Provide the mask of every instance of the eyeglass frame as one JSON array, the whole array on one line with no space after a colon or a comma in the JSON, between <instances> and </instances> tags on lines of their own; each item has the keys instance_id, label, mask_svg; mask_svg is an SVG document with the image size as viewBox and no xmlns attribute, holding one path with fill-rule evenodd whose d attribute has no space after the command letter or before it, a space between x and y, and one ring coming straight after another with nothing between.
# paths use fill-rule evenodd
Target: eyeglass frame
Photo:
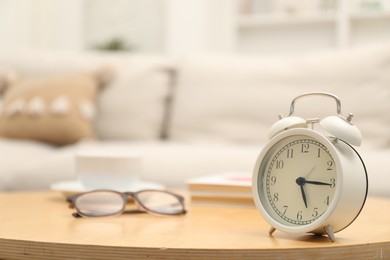
<instances>
[{"instance_id":1,"label":"eyeglass frame","mask_svg":"<svg viewBox=\"0 0 390 260\"><path fill-rule=\"evenodd\" d=\"M68 207L77 211L71 215L76 218L87 217L95 218L98 217L106 217L119 215L123 214L127 214L148 213L155 215L170 216L168 215L174 216L183 215L187 213L184 202L185 201L184 197L178 194L169 191L161 190L155 190L151 189L141 190L134 192L120 192L115 190L103 189L96 189L98 190L93 190L72 195L66 198L66 202L68 203ZM107 214L97 215L96 216L83 214L76 205L76 200L81 196L87 194L94 193L97 192L108 192L115 193L121 196L123 200L123 204L121 210L111 214ZM137 194L144 192L155 192L168 194L176 197L182 209L183 210L176 213L167 213L157 212L149 209L141 202L137 196ZM126 204L129 197L134 201L138 209L130 209L126 210Z\"/></svg>"}]
</instances>

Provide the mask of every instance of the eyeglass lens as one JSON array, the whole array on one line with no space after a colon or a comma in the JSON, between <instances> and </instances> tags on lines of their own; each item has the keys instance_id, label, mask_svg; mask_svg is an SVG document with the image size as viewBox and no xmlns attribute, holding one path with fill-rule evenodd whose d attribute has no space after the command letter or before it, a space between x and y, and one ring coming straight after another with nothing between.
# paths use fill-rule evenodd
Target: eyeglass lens
<instances>
[{"instance_id":1,"label":"eyeglass lens","mask_svg":"<svg viewBox=\"0 0 390 260\"><path fill-rule=\"evenodd\" d=\"M163 214L178 214L183 212L183 206L178 197L177 197L172 194L163 192L149 191L143 191L138 193L137 192L137 197L140 203L141 202L145 209L156 213Z\"/></svg>"},{"instance_id":2,"label":"eyeglass lens","mask_svg":"<svg viewBox=\"0 0 390 260\"><path fill-rule=\"evenodd\" d=\"M78 210L82 215L89 216L104 216L118 214L123 210L124 206L124 199L120 194L112 192L102 191L95 191L97 192L86 193L78 197L76 201L75 200L75 205Z\"/></svg>"}]
</instances>

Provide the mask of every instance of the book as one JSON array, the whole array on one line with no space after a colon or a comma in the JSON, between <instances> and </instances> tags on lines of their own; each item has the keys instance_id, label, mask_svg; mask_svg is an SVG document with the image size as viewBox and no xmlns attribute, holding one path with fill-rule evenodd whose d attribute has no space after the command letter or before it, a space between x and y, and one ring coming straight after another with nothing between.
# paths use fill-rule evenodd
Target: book
<instances>
[{"instance_id":1,"label":"book","mask_svg":"<svg viewBox=\"0 0 390 260\"><path fill-rule=\"evenodd\" d=\"M227 172L190 179L187 183L187 185L192 204L219 204L229 206L253 206L254 204L252 194L252 173L246 172Z\"/></svg>"}]
</instances>

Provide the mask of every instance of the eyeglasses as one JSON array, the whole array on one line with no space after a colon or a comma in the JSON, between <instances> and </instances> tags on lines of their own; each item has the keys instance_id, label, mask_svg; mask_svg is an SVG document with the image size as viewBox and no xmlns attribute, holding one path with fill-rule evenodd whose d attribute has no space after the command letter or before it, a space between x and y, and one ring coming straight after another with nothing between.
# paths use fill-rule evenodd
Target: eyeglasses
<instances>
[{"instance_id":1,"label":"eyeglasses","mask_svg":"<svg viewBox=\"0 0 390 260\"><path fill-rule=\"evenodd\" d=\"M184 206L184 199L182 196L167 191L157 190L143 190L136 192L119 192L111 190L96 190L77 194L67 198L70 208L76 209L76 213L71 214L75 217L100 217L118 215L124 213L146 213L144 212L160 215L179 215L184 214L187 212ZM126 210L125 208L129 197L133 199L138 209L132 209Z\"/></svg>"}]
</instances>

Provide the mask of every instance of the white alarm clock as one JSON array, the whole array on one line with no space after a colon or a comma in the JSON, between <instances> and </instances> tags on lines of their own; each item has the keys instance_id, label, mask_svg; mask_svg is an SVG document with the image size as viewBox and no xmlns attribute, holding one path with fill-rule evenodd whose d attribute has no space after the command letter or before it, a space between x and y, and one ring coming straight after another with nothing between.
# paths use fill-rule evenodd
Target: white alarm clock
<instances>
[{"instance_id":1,"label":"white alarm clock","mask_svg":"<svg viewBox=\"0 0 390 260\"><path fill-rule=\"evenodd\" d=\"M367 172L363 160L353 147L361 144L362 137L358 128L351 123L352 114L345 118L341 113L341 102L334 94L320 92L303 94L292 100L289 117L281 118L271 127L269 135L270 140L260 154L255 164L252 187L254 200L257 208L271 227L269 234L271 234L276 230L293 233L302 233L327 234L331 241L335 241L334 233L342 230L351 224L362 210L368 193L368 181ZM337 116L329 116L323 119L304 119L293 115L295 103L299 98L317 95L334 98L337 105ZM318 122L327 133L321 133L314 129Z\"/></svg>"}]
</instances>

